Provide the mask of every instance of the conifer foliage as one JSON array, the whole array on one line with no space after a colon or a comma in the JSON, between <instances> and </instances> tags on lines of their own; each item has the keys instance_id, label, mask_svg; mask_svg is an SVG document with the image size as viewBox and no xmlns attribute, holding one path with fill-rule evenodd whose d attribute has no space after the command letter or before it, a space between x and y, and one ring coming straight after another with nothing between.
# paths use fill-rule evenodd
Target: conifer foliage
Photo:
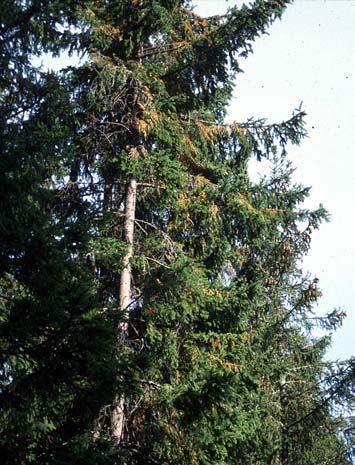
<instances>
[{"instance_id":1,"label":"conifer foliage","mask_svg":"<svg viewBox=\"0 0 355 465\"><path fill-rule=\"evenodd\" d=\"M351 402L354 367L352 360L336 366L322 359L329 340L311 336L315 322L331 329L341 324L343 314L335 311L322 320L313 316L312 307L320 296L317 280L303 275L298 264L309 248L312 233L327 216L323 207L311 212L301 206L310 189L292 184L292 168L287 160L286 144L299 144L305 133L302 110L295 111L288 120L272 125L259 118L231 124L225 122L226 111L240 67L239 62L252 52L252 42L278 20L290 2L283 0L258 0L250 5L230 8L224 16L200 17L186 0L106 0L60 1L13 1L7 11L1 12L2 64L1 90L1 205L0 348L1 451L6 464L51 464L288 465L349 464L339 433L339 420L332 414L335 405ZM30 55L65 50L78 50L84 57L81 65L56 75L34 69ZM253 157L270 163L270 174L256 183L249 180L248 162Z\"/></svg>"}]
</instances>

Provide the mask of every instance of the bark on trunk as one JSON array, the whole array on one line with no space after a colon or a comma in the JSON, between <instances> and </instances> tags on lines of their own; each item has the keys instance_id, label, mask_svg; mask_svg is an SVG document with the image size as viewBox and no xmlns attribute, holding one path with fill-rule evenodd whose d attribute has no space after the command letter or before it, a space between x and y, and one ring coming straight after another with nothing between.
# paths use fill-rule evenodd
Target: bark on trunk
<instances>
[{"instance_id":1,"label":"bark on trunk","mask_svg":"<svg viewBox=\"0 0 355 465\"><path fill-rule=\"evenodd\" d=\"M288 465L288 454L287 434L286 425L286 405L287 401L286 384L286 377L284 374L280 379L280 397L281 419L281 438L280 461L280 465Z\"/></svg>"},{"instance_id":2,"label":"bark on trunk","mask_svg":"<svg viewBox=\"0 0 355 465\"><path fill-rule=\"evenodd\" d=\"M128 328L128 318L129 306L131 302L131 292L132 282L130 261L133 255L134 235L134 228L136 204L137 180L132 178L129 182L127 187L125 201L125 216L123 230L123 238L127 246L127 251L123 261L123 268L121 273L119 289L119 304L122 315L122 320L119 325L118 350L123 349L127 338ZM118 444L121 440L123 434L125 417L124 411L125 403L125 399L123 395L117 395L114 401L111 417L111 435Z\"/></svg>"}]
</instances>

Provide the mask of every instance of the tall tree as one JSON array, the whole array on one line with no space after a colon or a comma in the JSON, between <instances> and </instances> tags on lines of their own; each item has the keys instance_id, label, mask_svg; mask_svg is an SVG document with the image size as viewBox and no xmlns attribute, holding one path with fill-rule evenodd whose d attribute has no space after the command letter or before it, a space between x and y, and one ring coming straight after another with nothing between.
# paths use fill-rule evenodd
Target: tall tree
<instances>
[{"instance_id":1,"label":"tall tree","mask_svg":"<svg viewBox=\"0 0 355 465\"><path fill-rule=\"evenodd\" d=\"M82 137L84 147L82 175L88 174L102 187L92 201L98 211L97 239L99 255L103 238L114 249L127 247L121 268L111 269L96 259L105 302L118 306L118 359L121 366L120 382L110 418L101 416L101 437L112 435L122 460L131 463L233 463L237 460L251 463L262 421L259 410L266 407L262 386L267 378L277 390L279 410L284 400L282 380L286 346L301 336L303 318L318 295L312 283L301 276L295 264L308 249L311 232L326 216L323 208L311 213L299 207L309 190L290 186L290 170L281 173L276 160L273 178L254 186L248 179L247 168L249 157L268 158L278 153L284 158L287 142L298 143L304 135L303 114L300 110L282 124L268 125L262 120L251 120L245 123L227 124L223 121L236 74L240 71L238 60L250 52L252 40L280 16L287 2L257 2L249 7L231 8L226 15L204 18L196 15L186 1L136 2L133 10L130 2L95 3L87 16L92 24L91 66L76 72L87 81L82 88L78 102L85 121ZM283 445L273 457L286 464L287 442L279 417L276 430L270 428L269 441L280 437ZM271 357L272 368L266 368L265 352ZM307 222L306 230L300 231L300 222ZM262 452L262 464L271 460ZM267 344L273 344L274 351L266 350Z\"/></svg>"},{"instance_id":2,"label":"tall tree","mask_svg":"<svg viewBox=\"0 0 355 465\"><path fill-rule=\"evenodd\" d=\"M94 278L88 270L84 256L89 238L86 230L90 227L90 205L81 199L75 186L63 185L73 156L72 138L76 126L66 82L58 76L38 70L31 64L31 54L40 54L45 51L58 52L65 47L76 44L75 34L58 32L61 25L78 23L71 11L73 2L15 1L2 3L0 30L1 71L0 102L1 157L0 218L0 353L0 452L2 464L49 463L74 443L80 443L97 416L103 401L109 402L112 395L115 364L111 348L114 340L111 320L102 314L95 292Z\"/></svg>"}]
</instances>

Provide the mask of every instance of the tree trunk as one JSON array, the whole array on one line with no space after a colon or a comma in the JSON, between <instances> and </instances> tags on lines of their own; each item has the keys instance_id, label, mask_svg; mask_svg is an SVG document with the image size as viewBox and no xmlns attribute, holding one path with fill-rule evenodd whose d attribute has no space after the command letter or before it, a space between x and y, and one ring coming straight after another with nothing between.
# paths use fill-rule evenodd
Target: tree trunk
<instances>
[{"instance_id":1,"label":"tree trunk","mask_svg":"<svg viewBox=\"0 0 355 465\"><path fill-rule=\"evenodd\" d=\"M123 350L127 338L128 328L128 320L129 306L131 302L131 268L130 261L133 255L134 233L134 228L136 204L137 180L133 178L129 181L126 192L125 205L125 215L123 231L123 238L127 246L127 251L123 261L123 268L121 273L119 289L119 306L122 313L122 320L119 324L118 346L118 350ZM121 441L123 433L125 416L124 411L125 403L125 399L124 395L117 395L114 400L111 418L111 432L112 436L117 443Z\"/></svg>"},{"instance_id":2,"label":"tree trunk","mask_svg":"<svg viewBox=\"0 0 355 465\"><path fill-rule=\"evenodd\" d=\"M282 375L280 379L280 398L281 420L281 437L280 460L280 465L288 465L288 448L287 439L288 433L286 427L287 418L286 407L287 400L286 387L286 376Z\"/></svg>"}]
</instances>

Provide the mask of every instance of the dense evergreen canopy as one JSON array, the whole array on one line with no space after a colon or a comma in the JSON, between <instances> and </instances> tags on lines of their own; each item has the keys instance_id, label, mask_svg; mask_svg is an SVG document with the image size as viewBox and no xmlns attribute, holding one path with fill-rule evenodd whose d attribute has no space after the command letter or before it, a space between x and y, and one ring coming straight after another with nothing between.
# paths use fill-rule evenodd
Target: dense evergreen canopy
<instances>
[{"instance_id":1,"label":"dense evergreen canopy","mask_svg":"<svg viewBox=\"0 0 355 465\"><path fill-rule=\"evenodd\" d=\"M289 119L274 125L257 118L231 124L224 120L242 60L252 52L252 43L280 17L290 1L268 0L229 9L225 16L199 17L187 0L15 0L5 3L0 13L1 196L0 229L0 452L5 464L38 464L301 465L345 465L350 463L339 433L342 423L335 407L347 408L353 396L354 361L333 364L323 359L330 337L315 338L311 331L316 323L330 332L340 324L344 313L335 311L321 319L311 311L321 294L316 279L303 274L299 264L309 249L312 232L328 217L323 207L311 212L301 206L310 189L292 183L292 168L287 159L287 144L299 144L305 134L303 110L296 110ZM36 55L76 51L83 56L80 66L67 68L58 74L37 69L30 60ZM248 161L254 157L270 164L269 174L255 183L248 176Z\"/></svg>"}]
</instances>

